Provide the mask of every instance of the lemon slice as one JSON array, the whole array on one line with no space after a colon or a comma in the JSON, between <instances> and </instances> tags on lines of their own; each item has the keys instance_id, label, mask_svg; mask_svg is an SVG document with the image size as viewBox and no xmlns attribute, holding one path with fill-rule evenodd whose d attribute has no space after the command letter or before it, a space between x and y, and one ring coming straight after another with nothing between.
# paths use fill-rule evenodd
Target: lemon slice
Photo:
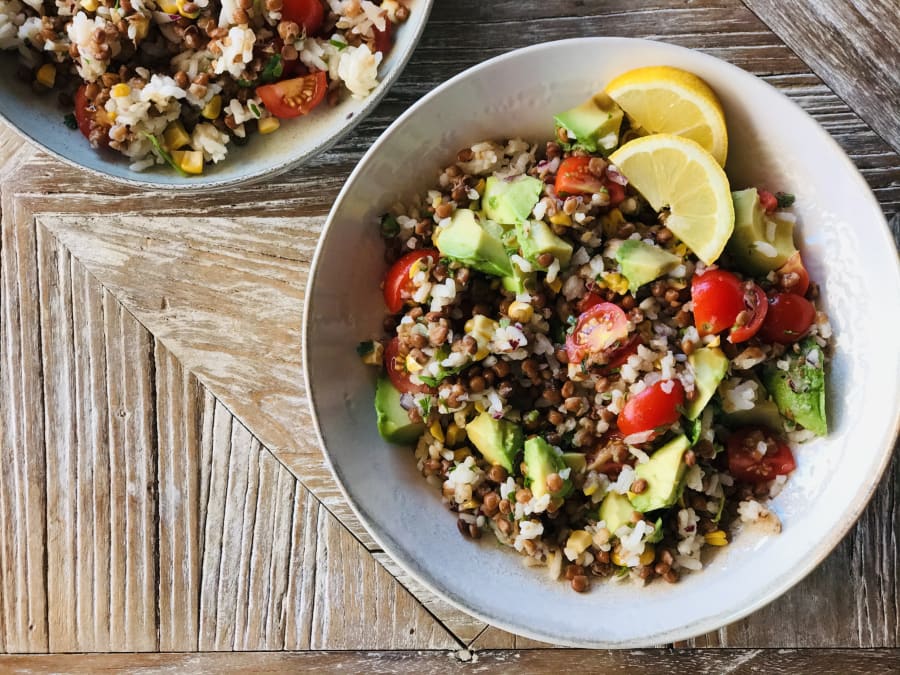
<instances>
[{"instance_id":1,"label":"lemon slice","mask_svg":"<svg viewBox=\"0 0 900 675\"><path fill-rule=\"evenodd\" d=\"M712 90L702 79L687 71L667 66L652 66L632 70L618 76L607 85L605 91L625 112L635 126L640 127L650 134L667 133L685 137L697 142L712 155L720 165L724 166L727 155L728 143L725 119L721 104Z\"/></svg>"},{"instance_id":2,"label":"lemon slice","mask_svg":"<svg viewBox=\"0 0 900 675\"><path fill-rule=\"evenodd\" d=\"M729 182L724 171L713 156L692 140L671 134L656 134L635 139L627 143L608 158L657 212L667 207L671 211L665 225L706 264L711 264L719 257L734 229L734 211Z\"/></svg>"}]
</instances>

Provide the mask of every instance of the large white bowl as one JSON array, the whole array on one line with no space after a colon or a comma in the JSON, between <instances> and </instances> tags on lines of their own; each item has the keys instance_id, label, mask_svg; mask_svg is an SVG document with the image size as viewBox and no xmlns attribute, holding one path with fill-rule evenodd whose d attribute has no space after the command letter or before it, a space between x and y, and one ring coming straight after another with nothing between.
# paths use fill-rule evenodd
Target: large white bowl
<instances>
[{"instance_id":1,"label":"large white bowl","mask_svg":"<svg viewBox=\"0 0 900 675\"><path fill-rule=\"evenodd\" d=\"M218 164L205 167L203 175L185 178L164 165L141 173L130 170L128 159L115 152L94 150L80 133L66 127L62 120L67 112L58 106L55 93L39 96L16 76L18 60L14 52L0 52L0 116L32 142L69 164L135 187L177 189L181 191L222 189L271 177L297 166L325 150L354 128L377 104L399 76L415 48L427 21L434 0L410 0L410 18L395 31L395 44L379 69L379 84L366 99L359 100L348 97L334 107L321 105L302 118L285 121L276 133L269 135L253 134L247 146L230 145L227 158Z\"/></svg>"},{"instance_id":2,"label":"large white bowl","mask_svg":"<svg viewBox=\"0 0 900 675\"><path fill-rule=\"evenodd\" d=\"M336 201L317 250L308 291L304 331L307 386L323 446L347 498L372 535L401 566L431 590L467 612L502 628L540 640L583 647L629 647L667 643L707 632L749 614L788 590L822 561L859 517L887 464L897 431L900 370L897 345L900 289L897 254L878 205L858 172L833 140L806 113L767 84L732 65L705 54L662 43L628 39L598 38L547 43L512 52L470 69L433 91L393 124L363 158ZM836 355L828 375L831 434L800 449L797 469L773 504L785 527L780 535L766 536L745 530L700 572L687 575L679 584L654 583L647 587L597 583L589 594L576 594L564 583L547 581L541 570L524 568L517 555L483 538L479 545L461 538L438 493L418 475L410 450L385 444L377 434L373 409L373 370L360 364L353 353L358 340L380 335L384 310L378 285L385 270L376 217L396 200L427 188L460 148L478 140L520 135L533 140L551 138L553 113L577 104L625 69L667 63L696 73L710 84L724 103L730 137L728 172L734 187L761 185L796 193L803 252L813 278L821 282L824 301L836 333Z\"/></svg>"}]
</instances>

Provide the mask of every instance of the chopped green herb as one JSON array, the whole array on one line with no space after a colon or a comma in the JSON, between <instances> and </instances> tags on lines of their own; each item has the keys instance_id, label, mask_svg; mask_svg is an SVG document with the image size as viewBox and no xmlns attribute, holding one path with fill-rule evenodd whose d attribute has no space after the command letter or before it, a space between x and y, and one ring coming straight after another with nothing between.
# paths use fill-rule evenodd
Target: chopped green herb
<instances>
[{"instance_id":1,"label":"chopped green herb","mask_svg":"<svg viewBox=\"0 0 900 675\"><path fill-rule=\"evenodd\" d=\"M360 342L356 348L357 355L361 357L371 353L374 349L375 345L374 341L370 340Z\"/></svg>"},{"instance_id":2,"label":"chopped green herb","mask_svg":"<svg viewBox=\"0 0 900 675\"><path fill-rule=\"evenodd\" d=\"M244 88L248 88L253 86L252 82L249 81L245 79L242 78L237 80L237 82L238 86Z\"/></svg>"},{"instance_id":3,"label":"chopped green herb","mask_svg":"<svg viewBox=\"0 0 900 675\"><path fill-rule=\"evenodd\" d=\"M789 193L779 192L776 194L777 204L778 208L787 208L793 205L796 199L795 195Z\"/></svg>"},{"instance_id":4,"label":"chopped green herb","mask_svg":"<svg viewBox=\"0 0 900 675\"><path fill-rule=\"evenodd\" d=\"M260 80L264 82L273 82L282 76L283 72L283 61L280 54L274 54L269 60L265 66L260 76Z\"/></svg>"},{"instance_id":5,"label":"chopped green herb","mask_svg":"<svg viewBox=\"0 0 900 675\"><path fill-rule=\"evenodd\" d=\"M189 177L188 173L184 171L181 167L177 165L171 155L165 149L154 135L146 132L143 134L151 143L159 156L182 176L185 177Z\"/></svg>"},{"instance_id":6,"label":"chopped green herb","mask_svg":"<svg viewBox=\"0 0 900 675\"><path fill-rule=\"evenodd\" d=\"M712 521L717 524L721 519L726 501L723 497L720 501L718 509L716 514Z\"/></svg>"},{"instance_id":7,"label":"chopped green herb","mask_svg":"<svg viewBox=\"0 0 900 675\"><path fill-rule=\"evenodd\" d=\"M395 236L400 232L400 227L395 217L389 214L382 215L381 224L381 233L384 238L390 238Z\"/></svg>"},{"instance_id":8,"label":"chopped green herb","mask_svg":"<svg viewBox=\"0 0 900 675\"><path fill-rule=\"evenodd\" d=\"M540 414L538 410L535 409L530 411L523 416L523 422L527 424L534 424L538 422L540 418Z\"/></svg>"},{"instance_id":9,"label":"chopped green herb","mask_svg":"<svg viewBox=\"0 0 900 675\"><path fill-rule=\"evenodd\" d=\"M334 38L329 40L330 44L339 50L343 50L343 49L347 48L348 44Z\"/></svg>"},{"instance_id":10,"label":"chopped green herb","mask_svg":"<svg viewBox=\"0 0 900 675\"><path fill-rule=\"evenodd\" d=\"M422 411L422 415L423 419L427 418L430 413L432 405L432 398L430 396L421 398L418 402L420 407Z\"/></svg>"},{"instance_id":11,"label":"chopped green herb","mask_svg":"<svg viewBox=\"0 0 900 675\"><path fill-rule=\"evenodd\" d=\"M503 318L498 322L500 327L505 328L509 327L511 324L511 322L509 318Z\"/></svg>"},{"instance_id":12,"label":"chopped green herb","mask_svg":"<svg viewBox=\"0 0 900 675\"><path fill-rule=\"evenodd\" d=\"M119 10L120 8L120 0L116 0L116 2L113 8L115 10Z\"/></svg>"},{"instance_id":13,"label":"chopped green herb","mask_svg":"<svg viewBox=\"0 0 900 675\"><path fill-rule=\"evenodd\" d=\"M687 430L687 435L692 447L700 440L702 425L701 418L699 417L689 423L689 427Z\"/></svg>"},{"instance_id":14,"label":"chopped green herb","mask_svg":"<svg viewBox=\"0 0 900 675\"><path fill-rule=\"evenodd\" d=\"M248 104L248 106L255 116L255 117L260 118L261 116L261 112L259 108L254 102L250 101Z\"/></svg>"},{"instance_id":15,"label":"chopped green herb","mask_svg":"<svg viewBox=\"0 0 900 675\"><path fill-rule=\"evenodd\" d=\"M64 116L64 123L69 129L74 130L78 129L78 124L74 114L70 113Z\"/></svg>"},{"instance_id":16,"label":"chopped green herb","mask_svg":"<svg viewBox=\"0 0 900 675\"><path fill-rule=\"evenodd\" d=\"M617 578L621 578L629 574L629 568L626 566L619 566L615 574Z\"/></svg>"},{"instance_id":17,"label":"chopped green herb","mask_svg":"<svg viewBox=\"0 0 900 675\"><path fill-rule=\"evenodd\" d=\"M653 532L644 540L648 543L657 543L662 540L664 535L662 519L658 518L655 523Z\"/></svg>"}]
</instances>

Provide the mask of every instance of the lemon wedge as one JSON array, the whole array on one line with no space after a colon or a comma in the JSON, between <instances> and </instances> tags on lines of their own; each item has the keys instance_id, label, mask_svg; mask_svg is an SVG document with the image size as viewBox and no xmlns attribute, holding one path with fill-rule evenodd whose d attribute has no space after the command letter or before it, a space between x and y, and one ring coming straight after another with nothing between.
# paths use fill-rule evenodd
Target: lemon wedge
<instances>
[{"instance_id":1,"label":"lemon wedge","mask_svg":"<svg viewBox=\"0 0 900 675\"><path fill-rule=\"evenodd\" d=\"M670 212L665 225L706 264L711 264L720 256L734 228L734 211L729 182L724 171L711 154L692 140L671 134L656 134L635 139L627 143L608 158L657 212L667 208Z\"/></svg>"},{"instance_id":2,"label":"lemon wedge","mask_svg":"<svg viewBox=\"0 0 900 675\"><path fill-rule=\"evenodd\" d=\"M725 164L728 146L727 130L722 106L712 89L701 79L692 73L670 66L652 66L635 69L618 76L607 85L605 91L624 111L634 126L639 127L651 134L666 133L685 137L697 142L712 155L721 166Z\"/></svg>"}]
</instances>

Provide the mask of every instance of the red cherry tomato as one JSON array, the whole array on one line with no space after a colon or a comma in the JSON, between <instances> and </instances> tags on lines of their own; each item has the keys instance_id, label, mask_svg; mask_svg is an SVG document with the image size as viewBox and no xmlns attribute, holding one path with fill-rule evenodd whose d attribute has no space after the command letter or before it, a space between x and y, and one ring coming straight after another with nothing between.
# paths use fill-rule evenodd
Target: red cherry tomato
<instances>
[{"instance_id":1,"label":"red cherry tomato","mask_svg":"<svg viewBox=\"0 0 900 675\"><path fill-rule=\"evenodd\" d=\"M761 206L762 206L767 213L773 213L778 207L778 199L774 194L764 189L758 188L757 190Z\"/></svg>"},{"instance_id":2,"label":"red cherry tomato","mask_svg":"<svg viewBox=\"0 0 900 675\"><path fill-rule=\"evenodd\" d=\"M74 94L74 114L79 130L87 139L91 140L91 132L97 129L101 129L103 133L95 133L92 142L104 147L108 146L110 140L108 134L110 124L105 110L97 108L86 96L87 84L82 84Z\"/></svg>"},{"instance_id":3,"label":"red cherry tomato","mask_svg":"<svg viewBox=\"0 0 900 675\"><path fill-rule=\"evenodd\" d=\"M282 11L282 19L292 21L304 27L306 35L311 36L317 33L323 22L324 16L324 8L320 0L284 0Z\"/></svg>"},{"instance_id":4,"label":"red cherry tomato","mask_svg":"<svg viewBox=\"0 0 900 675\"><path fill-rule=\"evenodd\" d=\"M636 333L619 349L609 355L608 362L605 367L606 371L611 371L620 367L625 364L629 357L638 352L638 346L644 343L642 337Z\"/></svg>"},{"instance_id":5,"label":"red cherry tomato","mask_svg":"<svg viewBox=\"0 0 900 675\"><path fill-rule=\"evenodd\" d=\"M384 365L388 376L395 388L402 393L426 393L433 390L426 385L416 384L410 381L410 376L406 369L405 364L399 357L399 339L395 337L389 342L384 351Z\"/></svg>"},{"instance_id":6,"label":"red cherry tomato","mask_svg":"<svg viewBox=\"0 0 900 675\"><path fill-rule=\"evenodd\" d=\"M557 172L555 187L558 196L589 194L600 192L605 186L604 180L590 172L589 168L590 158L582 156L572 156L563 160Z\"/></svg>"},{"instance_id":7,"label":"red cherry tomato","mask_svg":"<svg viewBox=\"0 0 900 675\"><path fill-rule=\"evenodd\" d=\"M744 289L740 280L734 274L717 268L693 277L691 291L695 324L701 336L719 333L733 326L736 317L744 308Z\"/></svg>"},{"instance_id":8,"label":"red cherry tomato","mask_svg":"<svg viewBox=\"0 0 900 675\"><path fill-rule=\"evenodd\" d=\"M767 429L752 427L739 430L730 437L727 444L727 456L729 471L740 482L759 483L771 480L780 475L787 475L796 468L796 463L790 448L784 440ZM764 455L759 449L761 442L767 447Z\"/></svg>"},{"instance_id":9,"label":"red cherry tomato","mask_svg":"<svg viewBox=\"0 0 900 675\"><path fill-rule=\"evenodd\" d=\"M390 50L393 44L392 23L389 19L385 19L385 29L382 31L373 26L374 38L374 46L376 52L381 52L386 55Z\"/></svg>"},{"instance_id":10,"label":"red cherry tomato","mask_svg":"<svg viewBox=\"0 0 900 675\"><path fill-rule=\"evenodd\" d=\"M729 342L736 344L747 340L756 335L763 323L768 311L768 304L765 292L757 285L751 282L746 283L752 284L749 288L745 283L744 290L744 298L745 310L750 312L750 318L741 326L733 327L728 338Z\"/></svg>"},{"instance_id":11,"label":"red cherry tomato","mask_svg":"<svg viewBox=\"0 0 900 675\"><path fill-rule=\"evenodd\" d=\"M684 390L680 380L666 380L655 383L629 399L618 418L617 424L620 432L625 436L655 430L672 424L680 418L680 407L684 401Z\"/></svg>"},{"instance_id":12,"label":"red cherry tomato","mask_svg":"<svg viewBox=\"0 0 900 675\"><path fill-rule=\"evenodd\" d=\"M595 305L581 314L572 333L566 338L566 350L569 363L587 365L587 362L603 364L607 363L610 355L624 345L628 332L628 320L624 311L615 304L606 302Z\"/></svg>"},{"instance_id":13,"label":"red cherry tomato","mask_svg":"<svg viewBox=\"0 0 900 675\"><path fill-rule=\"evenodd\" d=\"M770 299L768 312L759 333L760 337L767 342L775 342L783 344L790 344L796 342L806 334L814 321L816 312L813 304L801 296L791 293L780 293Z\"/></svg>"},{"instance_id":14,"label":"red cherry tomato","mask_svg":"<svg viewBox=\"0 0 900 675\"><path fill-rule=\"evenodd\" d=\"M439 251L435 249L420 249L406 254L396 261L388 271L385 277L383 291L385 303L391 313L400 312L414 291L412 280L412 269L421 263L438 262L440 255Z\"/></svg>"},{"instance_id":15,"label":"red cherry tomato","mask_svg":"<svg viewBox=\"0 0 900 675\"><path fill-rule=\"evenodd\" d=\"M325 72L317 72L306 76L282 81L257 87L256 92L268 110L275 116L282 119L297 117L308 113L322 101L328 88L327 78Z\"/></svg>"},{"instance_id":16,"label":"red cherry tomato","mask_svg":"<svg viewBox=\"0 0 900 675\"><path fill-rule=\"evenodd\" d=\"M778 276L778 286L780 290L804 296L809 288L810 279L799 252L795 252L787 262L775 272Z\"/></svg>"}]
</instances>

